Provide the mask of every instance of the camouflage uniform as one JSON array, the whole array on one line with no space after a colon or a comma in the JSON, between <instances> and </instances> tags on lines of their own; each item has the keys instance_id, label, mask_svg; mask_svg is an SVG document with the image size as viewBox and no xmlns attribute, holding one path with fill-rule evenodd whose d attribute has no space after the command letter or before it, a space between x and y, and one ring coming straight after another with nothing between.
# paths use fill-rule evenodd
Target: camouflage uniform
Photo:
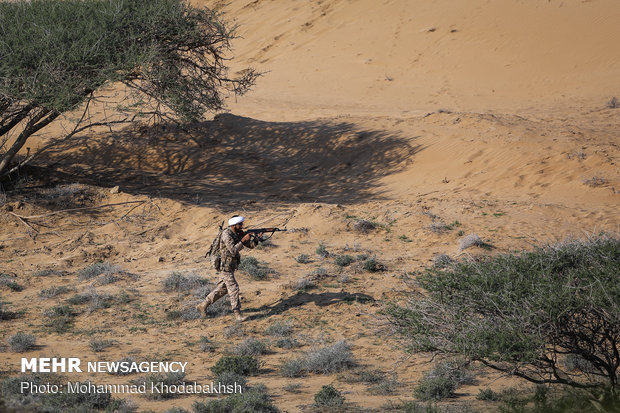
<instances>
[{"instance_id":1,"label":"camouflage uniform","mask_svg":"<svg viewBox=\"0 0 620 413\"><path fill-rule=\"evenodd\" d=\"M238 267L240 260L240 252L244 247L253 248L259 243L255 238L245 243L240 242L242 237L229 228L222 232L220 244L221 260L221 277L214 290L210 292L205 301L205 308L214 303L228 293L233 311L240 311L239 286L234 276L234 272Z\"/></svg>"}]
</instances>

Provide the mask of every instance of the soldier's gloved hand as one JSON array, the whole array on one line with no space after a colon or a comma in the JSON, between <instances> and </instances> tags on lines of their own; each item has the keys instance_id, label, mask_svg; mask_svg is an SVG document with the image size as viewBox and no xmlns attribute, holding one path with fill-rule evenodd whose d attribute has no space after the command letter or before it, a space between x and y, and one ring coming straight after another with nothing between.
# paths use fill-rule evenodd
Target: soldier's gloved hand
<instances>
[{"instance_id":1,"label":"soldier's gloved hand","mask_svg":"<svg viewBox=\"0 0 620 413\"><path fill-rule=\"evenodd\" d=\"M242 239L241 241L244 243L248 242L251 238L252 234L250 233L246 233Z\"/></svg>"}]
</instances>

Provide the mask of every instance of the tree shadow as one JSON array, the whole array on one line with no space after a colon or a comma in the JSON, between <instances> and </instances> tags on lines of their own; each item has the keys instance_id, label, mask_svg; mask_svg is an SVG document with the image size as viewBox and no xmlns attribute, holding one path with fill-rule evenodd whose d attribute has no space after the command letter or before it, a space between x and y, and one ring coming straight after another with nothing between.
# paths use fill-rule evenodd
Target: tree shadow
<instances>
[{"instance_id":1,"label":"tree shadow","mask_svg":"<svg viewBox=\"0 0 620 413\"><path fill-rule=\"evenodd\" d=\"M227 114L219 114L214 120L195 124L184 131L168 124L151 127L134 127L115 132L74 136L49 149L40 156L37 162L53 170L48 173L70 177L82 183L111 187L119 185L123 192L165 197L182 201L222 206L271 202L306 202L355 203L385 197L378 185L379 178L403 169L421 147L411 143L416 139L402 137L382 131L364 130L351 123L326 120L298 122L268 122Z\"/></svg>"},{"instance_id":2,"label":"tree shadow","mask_svg":"<svg viewBox=\"0 0 620 413\"><path fill-rule=\"evenodd\" d=\"M312 293L300 292L294 295L270 305L266 305L256 308L250 308L243 310L247 313L261 313L248 316L248 320L260 319L283 313L291 308L304 306L309 303L313 303L318 306L322 307L340 303L351 303L356 302L363 303L374 302L375 300L372 296L360 293L336 292Z\"/></svg>"}]
</instances>

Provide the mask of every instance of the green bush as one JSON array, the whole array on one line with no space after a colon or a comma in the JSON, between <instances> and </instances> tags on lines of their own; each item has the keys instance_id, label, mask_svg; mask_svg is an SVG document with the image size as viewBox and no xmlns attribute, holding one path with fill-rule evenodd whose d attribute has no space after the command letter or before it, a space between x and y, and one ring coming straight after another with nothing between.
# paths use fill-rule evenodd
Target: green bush
<instances>
[{"instance_id":1,"label":"green bush","mask_svg":"<svg viewBox=\"0 0 620 413\"><path fill-rule=\"evenodd\" d=\"M6 287L11 290L17 292L21 291L25 288L17 282L17 277L12 276L8 274L0 274L0 287Z\"/></svg>"},{"instance_id":2,"label":"green bush","mask_svg":"<svg viewBox=\"0 0 620 413\"><path fill-rule=\"evenodd\" d=\"M262 341L252 337L245 340L236 346L233 350L233 354L240 356L257 356L262 355L267 353L267 348L266 344Z\"/></svg>"},{"instance_id":3,"label":"green bush","mask_svg":"<svg viewBox=\"0 0 620 413\"><path fill-rule=\"evenodd\" d=\"M377 261L375 257L373 257L364 261L363 267L366 271L370 272L374 272L385 271L385 266Z\"/></svg>"},{"instance_id":4,"label":"green bush","mask_svg":"<svg viewBox=\"0 0 620 413\"><path fill-rule=\"evenodd\" d=\"M292 333L293 329L291 323L282 321L275 321L266 328L265 333L267 335L275 337L283 337L288 336Z\"/></svg>"},{"instance_id":5,"label":"green bush","mask_svg":"<svg viewBox=\"0 0 620 413\"><path fill-rule=\"evenodd\" d=\"M230 385L238 385L242 388L242 392L248 389L247 383L247 379L245 376L232 372L228 371L224 371L216 376L214 382L216 383L220 383L225 386Z\"/></svg>"},{"instance_id":6,"label":"green bush","mask_svg":"<svg viewBox=\"0 0 620 413\"><path fill-rule=\"evenodd\" d=\"M480 389L478 394L476 397L477 400L490 401L496 401L499 399L499 395L491 389L486 388L488 389Z\"/></svg>"},{"instance_id":7,"label":"green bush","mask_svg":"<svg viewBox=\"0 0 620 413\"><path fill-rule=\"evenodd\" d=\"M61 334L70 331L73 327L73 322L77 312L72 307L65 305L59 305L50 308L44 312L44 316L47 318L44 325L56 333Z\"/></svg>"},{"instance_id":8,"label":"green bush","mask_svg":"<svg viewBox=\"0 0 620 413\"><path fill-rule=\"evenodd\" d=\"M251 388L242 393L231 395L223 399L213 400L206 402L195 401L192 407L195 413L276 413L280 411L273 405L264 385L260 385Z\"/></svg>"},{"instance_id":9,"label":"green bush","mask_svg":"<svg viewBox=\"0 0 620 413\"><path fill-rule=\"evenodd\" d=\"M65 392L53 393L41 393L21 392L21 382L30 382L40 386L48 383L62 385L59 377L47 375L43 376L34 374L32 375L12 377L4 379L0 384L0 392L6 411L19 411L55 413L76 413L105 411L116 412L130 412L135 410L124 400L112 398L109 393L69 393Z\"/></svg>"},{"instance_id":10,"label":"green bush","mask_svg":"<svg viewBox=\"0 0 620 413\"><path fill-rule=\"evenodd\" d=\"M433 400L442 400L453 396L457 386L457 384L455 380L449 377L433 376L425 376L418 384L414 391L414 395L418 398L424 401Z\"/></svg>"},{"instance_id":11,"label":"green bush","mask_svg":"<svg viewBox=\"0 0 620 413\"><path fill-rule=\"evenodd\" d=\"M311 259L309 255L307 254L301 254L295 259L297 263L305 264L311 262Z\"/></svg>"},{"instance_id":12,"label":"green bush","mask_svg":"<svg viewBox=\"0 0 620 413\"><path fill-rule=\"evenodd\" d=\"M441 400L453 396L457 387L463 384L474 384L475 381L473 375L468 372L467 369L457 363L458 362L448 360L438 364L428 372L424 374L417 386L414 393L418 398L424 401L435 400Z\"/></svg>"},{"instance_id":13,"label":"green bush","mask_svg":"<svg viewBox=\"0 0 620 413\"><path fill-rule=\"evenodd\" d=\"M78 271L77 275L79 280L88 280L96 277L102 275L110 276L114 274L122 273L123 271L121 267L117 265L111 264L108 262L97 262L86 267Z\"/></svg>"},{"instance_id":14,"label":"green bush","mask_svg":"<svg viewBox=\"0 0 620 413\"><path fill-rule=\"evenodd\" d=\"M503 392L498 396L501 402L500 409L501 413L578 413L587 412L616 413L620 411L620 394L608 387L601 387L589 390L566 387L560 390L555 390L549 387L537 386L534 392Z\"/></svg>"},{"instance_id":15,"label":"green bush","mask_svg":"<svg viewBox=\"0 0 620 413\"><path fill-rule=\"evenodd\" d=\"M263 280L267 278L270 274L274 274L275 271L266 267L255 258L250 256L246 257L242 257L239 265L239 269L247 273L252 278L255 280Z\"/></svg>"},{"instance_id":16,"label":"green bush","mask_svg":"<svg viewBox=\"0 0 620 413\"><path fill-rule=\"evenodd\" d=\"M309 372L324 374L330 374L348 369L354 366L355 362L349 345L343 339L333 345L324 347L307 353L302 357L286 361L280 368L281 374L286 377L300 377Z\"/></svg>"},{"instance_id":17,"label":"green bush","mask_svg":"<svg viewBox=\"0 0 620 413\"><path fill-rule=\"evenodd\" d=\"M39 296L43 298L53 298L59 295L60 295L64 294L72 290L68 287L64 286L52 286L52 287L45 289L44 289L39 292Z\"/></svg>"},{"instance_id":18,"label":"green bush","mask_svg":"<svg viewBox=\"0 0 620 413\"><path fill-rule=\"evenodd\" d=\"M166 391L166 386L179 385L185 383L185 372L170 372L165 374L161 373L152 373L143 378L134 380L131 383L139 384L146 383L147 390L154 386L160 386L161 382L164 386L161 387L163 391L161 393L156 391L152 392L148 391L146 395L148 399L158 400L162 400L174 398L178 396L178 393Z\"/></svg>"},{"instance_id":19,"label":"green bush","mask_svg":"<svg viewBox=\"0 0 620 413\"><path fill-rule=\"evenodd\" d=\"M338 255L334 257L334 262L337 266L344 267L349 265L355 261L355 258L350 255Z\"/></svg>"},{"instance_id":20,"label":"green bush","mask_svg":"<svg viewBox=\"0 0 620 413\"><path fill-rule=\"evenodd\" d=\"M276 341L276 346L280 348L288 349L295 348L301 346L301 345L295 338L287 337L283 337L285 338L281 338Z\"/></svg>"},{"instance_id":21,"label":"green bush","mask_svg":"<svg viewBox=\"0 0 620 413\"><path fill-rule=\"evenodd\" d=\"M94 339L96 340L91 340L90 344L89 344L92 351L95 352L102 352L107 348L115 345L116 343L115 341L111 340L104 340Z\"/></svg>"},{"instance_id":22,"label":"green bush","mask_svg":"<svg viewBox=\"0 0 620 413\"><path fill-rule=\"evenodd\" d=\"M394 304L387 305L385 313L407 341L412 351L431 351L441 354L459 354L470 360L483 360L484 364L499 371L517 375L534 382L564 384L574 386L599 386L604 380L611 386L616 386L620 356L618 350L620 339L620 284L617 279L620 266L620 238L604 235L583 241L571 241L536 249L530 252L502 254L477 260L465 260L444 268L430 268L416 278L425 292L411 292L411 298L405 307ZM564 366L565 355L576 355L592 363L587 372L572 371Z\"/></svg>"},{"instance_id":23,"label":"green bush","mask_svg":"<svg viewBox=\"0 0 620 413\"><path fill-rule=\"evenodd\" d=\"M28 334L22 332L18 332L8 338L8 343L12 351L17 352L26 352L33 349L35 347L36 339L34 335Z\"/></svg>"},{"instance_id":24,"label":"green bush","mask_svg":"<svg viewBox=\"0 0 620 413\"><path fill-rule=\"evenodd\" d=\"M322 242L320 242L315 252L318 255L324 258L329 256L329 252L327 250L326 245Z\"/></svg>"},{"instance_id":25,"label":"green bush","mask_svg":"<svg viewBox=\"0 0 620 413\"><path fill-rule=\"evenodd\" d=\"M305 363L303 359L293 359L287 361L282 364L280 368L280 372L282 376L292 378L305 376L306 372Z\"/></svg>"},{"instance_id":26,"label":"green bush","mask_svg":"<svg viewBox=\"0 0 620 413\"><path fill-rule=\"evenodd\" d=\"M341 406L344 402L345 399L341 392L334 387L335 386L331 385L325 385L314 395L315 405L318 407L332 407Z\"/></svg>"},{"instance_id":27,"label":"green bush","mask_svg":"<svg viewBox=\"0 0 620 413\"><path fill-rule=\"evenodd\" d=\"M254 356L246 355L236 356L225 356L219 359L211 369L214 374L218 375L224 372L230 372L245 376L250 376L258 374L259 370L259 361Z\"/></svg>"},{"instance_id":28,"label":"green bush","mask_svg":"<svg viewBox=\"0 0 620 413\"><path fill-rule=\"evenodd\" d=\"M308 371L317 373L328 374L345 370L356 365L349 345L343 339L332 345L317 349L306 354L305 359L305 366Z\"/></svg>"},{"instance_id":29,"label":"green bush","mask_svg":"<svg viewBox=\"0 0 620 413\"><path fill-rule=\"evenodd\" d=\"M183 275L185 274L175 271L174 270L171 274L162 281L163 290L166 292L176 292L187 293L192 290L204 285L208 283L208 280L197 275L193 274Z\"/></svg>"}]
</instances>

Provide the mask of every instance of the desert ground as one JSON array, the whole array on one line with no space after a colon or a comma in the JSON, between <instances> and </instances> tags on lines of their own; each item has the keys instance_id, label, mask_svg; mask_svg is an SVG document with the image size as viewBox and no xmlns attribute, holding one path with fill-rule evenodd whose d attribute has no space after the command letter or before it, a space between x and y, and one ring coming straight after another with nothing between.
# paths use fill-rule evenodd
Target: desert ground
<instances>
[{"instance_id":1,"label":"desert ground","mask_svg":"<svg viewBox=\"0 0 620 413\"><path fill-rule=\"evenodd\" d=\"M21 357L79 357L84 361L133 359L188 361L186 381L211 382L213 364L250 337L261 340L269 350L260 356L261 370L248 384L264 383L280 411L309 411L321 386L331 384L342 392L351 411L386 411L389 405L412 399L415 384L434 364L429 355L409 354L380 312L387 301L404 302L414 276L443 254L456 259L521 250L620 229L620 174L619 163L620 97L620 4L615 0L511 0L492 2L484 0L329 0L306 2L290 0L193 1L220 10L239 27L233 45L232 72L249 65L264 73L246 96L230 97L227 112L213 114L184 132L172 126L150 126L85 132L57 144L39 156L13 189L0 192L0 270L21 288L4 283L0 294L4 309L16 315L0 322L2 376L19 376ZM208 319L196 319L194 307L218 278L205 254L222 221L235 214L245 215L247 227L285 227L260 248L241 252L258 260L267 273L262 280L238 270L246 322L238 325L226 310L227 298ZM350 346L356 365L339 373L284 377L280 368L287 361L344 339ZM439 403L440 408L466 405L481 411L494 411L494 405L476 399L479 390L528 386L525 382L477 368L475 384L460 387L455 397ZM131 396L139 410L165 411L175 406L187 409L203 397L186 396L160 400ZM35 335L37 347L25 353L12 352L6 341L19 331ZM28 144L33 150L62 134L69 117L58 121ZM127 383L137 377L84 373L70 378L99 383ZM285 349L267 329L273 325L287 325L297 345ZM68 325L54 324L49 310L74 299ZM379 266L371 272L357 261L343 266L337 260L342 255L374 257ZM361 372L377 372L385 383L381 388L359 379ZM487 247L461 248L463 237L476 233ZM84 275L98 261L108 266L101 276ZM188 285L166 286L174 273ZM369 221L375 229L360 230L360 220Z\"/></svg>"}]
</instances>

